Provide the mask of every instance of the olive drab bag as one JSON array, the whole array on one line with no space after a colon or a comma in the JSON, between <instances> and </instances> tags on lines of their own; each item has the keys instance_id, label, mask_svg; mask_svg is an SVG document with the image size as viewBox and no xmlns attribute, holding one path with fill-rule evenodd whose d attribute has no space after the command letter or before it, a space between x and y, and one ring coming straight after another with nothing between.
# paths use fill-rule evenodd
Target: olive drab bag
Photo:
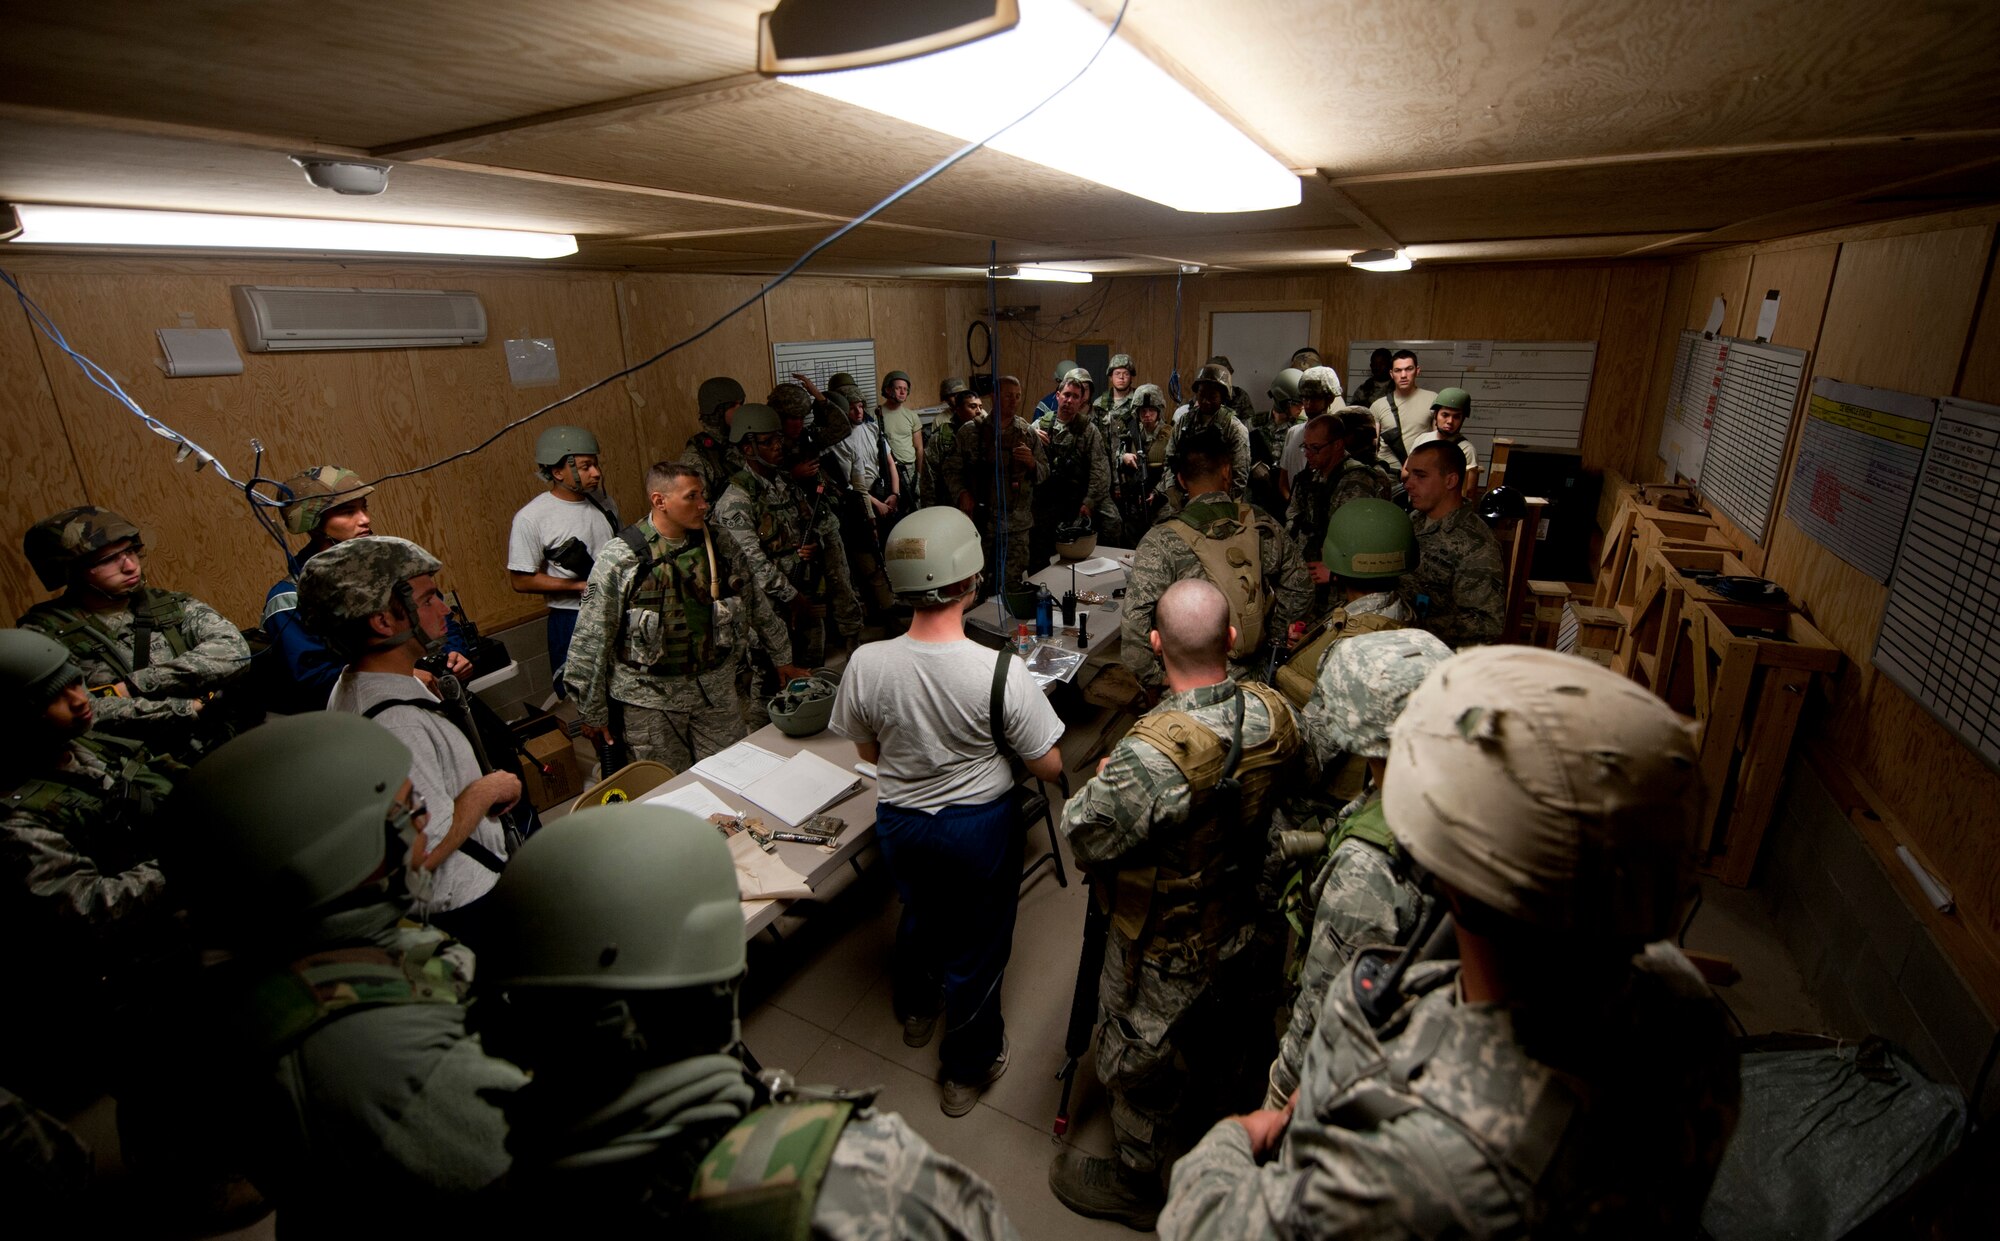
<instances>
[{"instance_id":1,"label":"olive drab bag","mask_svg":"<svg viewBox=\"0 0 2000 1241\"><path fill-rule=\"evenodd\" d=\"M1238 529L1225 537L1212 537L1206 532L1218 520L1231 520L1221 504L1191 505L1167 524L1200 560L1205 576L1222 591L1230 606L1230 622L1237 633L1228 653L1230 660L1242 660L1263 644L1266 617L1275 597L1265 584L1261 552L1261 522L1266 521L1249 504L1231 503Z\"/></svg>"},{"instance_id":2,"label":"olive drab bag","mask_svg":"<svg viewBox=\"0 0 2000 1241\"><path fill-rule=\"evenodd\" d=\"M1383 615L1368 613L1351 617L1343 608L1329 616L1320 633L1298 649L1277 672L1277 686L1296 708L1303 708L1308 702L1315 687L1319 665L1332 646L1343 639L1361 634L1403 628L1402 624Z\"/></svg>"}]
</instances>

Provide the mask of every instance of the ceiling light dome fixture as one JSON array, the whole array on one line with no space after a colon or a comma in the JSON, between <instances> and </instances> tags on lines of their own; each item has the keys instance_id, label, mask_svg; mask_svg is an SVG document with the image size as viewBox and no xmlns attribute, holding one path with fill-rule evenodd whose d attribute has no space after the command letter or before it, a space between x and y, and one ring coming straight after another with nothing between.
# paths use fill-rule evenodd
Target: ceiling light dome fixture
<instances>
[{"instance_id":1,"label":"ceiling light dome fixture","mask_svg":"<svg viewBox=\"0 0 2000 1241\"><path fill-rule=\"evenodd\" d=\"M1348 260L1350 267L1373 272L1397 272L1410 270L1413 265L1406 251L1401 249L1374 249L1353 253Z\"/></svg>"},{"instance_id":2,"label":"ceiling light dome fixture","mask_svg":"<svg viewBox=\"0 0 2000 1241\"><path fill-rule=\"evenodd\" d=\"M1105 25L1070 0L928 0L923 4L859 0L783 0L761 23L759 69L794 86L967 141L982 140L1018 115L1025 102L1045 98L1071 79L1105 39ZM990 148L1186 212L1245 212L1297 206L1302 193L1299 177L1130 43L1114 37L1085 74L1034 114L991 141ZM1118 134L1120 158L1109 160L1077 134Z\"/></svg>"}]
</instances>

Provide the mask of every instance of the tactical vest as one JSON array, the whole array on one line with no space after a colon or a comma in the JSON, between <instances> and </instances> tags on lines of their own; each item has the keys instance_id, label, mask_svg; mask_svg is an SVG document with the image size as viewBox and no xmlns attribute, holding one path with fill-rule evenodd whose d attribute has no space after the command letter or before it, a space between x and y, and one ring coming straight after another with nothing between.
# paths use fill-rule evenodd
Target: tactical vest
<instances>
[{"instance_id":1,"label":"tactical vest","mask_svg":"<svg viewBox=\"0 0 2000 1241\"><path fill-rule=\"evenodd\" d=\"M1252 506L1235 502L1211 503L1190 505L1167 524L1199 559L1205 576L1223 593L1230 606L1230 622L1237 631L1228 658L1238 661L1257 649L1263 641L1265 620L1274 597L1265 584L1261 558L1260 517ZM1239 529L1225 537L1211 537L1205 530L1219 520L1235 520Z\"/></svg>"},{"instance_id":2,"label":"tactical vest","mask_svg":"<svg viewBox=\"0 0 2000 1241\"><path fill-rule=\"evenodd\" d=\"M662 559L653 555L656 541L664 541L647 521L626 527L618 536L638 558L621 610L620 663L648 674L680 678L716 666L719 661L715 603L720 594L712 538L704 525L702 541L688 540L683 548ZM642 646L639 659L627 658L628 648Z\"/></svg>"},{"instance_id":3,"label":"tactical vest","mask_svg":"<svg viewBox=\"0 0 2000 1241\"><path fill-rule=\"evenodd\" d=\"M1047 452L1049 467L1048 484L1053 493L1081 495L1089 486L1089 461L1085 449L1085 430L1087 425L1081 415L1066 427L1058 421L1056 428L1051 429Z\"/></svg>"},{"instance_id":4,"label":"tactical vest","mask_svg":"<svg viewBox=\"0 0 2000 1241\"><path fill-rule=\"evenodd\" d=\"M727 445L711 432L704 430L690 437L686 447L696 452L706 466L704 484L706 497L712 506L732 478L727 463Z\"/></svg>"},{"instance_id":5,"label":"tactical vest","mask_svg":"<svg viewBox=\"0 0 2000 1241\"><path fill-rule=\"evenodd\" d=\"M742 1119L703 1157L689 1192L687 1222L694 1238L772 1238L784 1241L809 1241L813 1211L840 1136L856 1107L848 1100L799 1100L765 1105Z\"/></svg>"},{"instance_id":6,"label":"tactical vest","mask_svg":"<svg viewBox=\"0 0 2000 1241\"><path fill-rule=\"evenodd\" d=\"M1129 732L1170 759L1188 784L1192 797L1188 822L1174 839L1156 841L1147 853L1150 865L1122 870L1116 874L1112 903L1112 926L1147 964L1182 973L1201 973L1213 966L1225 941L1254 918L1254 892L1266 848L1266 822L1279 769L1299 750L1300 737L1291 713L1275 689L1248 681L1237 684L1237 709L1248 707L1243 695L1255 695L1270 715L1270 735L1261 743L1243 748L1233 775L1240 791L1234 799L1213 795L1227 763L1230 740L1184 711L1153 712L1141 718Z\"/></svg>"},{"instance_id":7,"label":"tactical vest","mask_svg":"<svg viewBox=\"0 0 2000 1241\"><path fill-rule=\"evenodd\" d=\"M141 743L108 734L93 733L74 743L95 753L106 765L113 781L112 789L104 789L95 778L77 772L59 771L27 780L3 799L8 807L73 819L86 819L95 827L120 817L105 814L108 803L130 807L123 822L148 818L173 789L172 781L144 760L145 748Z\"/></svg>"},{"instance_id":8,"label":"tactical vest","mask_svg":"<svg viewBox=\"0 0 2000 1241\"><path fill-rule=\"evenodd\" d=\"M34 606L24 619L61 643L77 656L97 659L112 666L119 681L129 680L132 674L151 665L151 635L156 632L164 636L174 657L193 649L184 632L186 595L142 586L131 595L128 608L133 617L130 651L96 621L90 612L54 601Z\"/></svg>"},{"instance_id":9,"label":"tactical vest","mask_svg":"<svg viewBox=\"0 0 2000 1241\"><path fill-rule=\"evenodd\" d=\"M1278 670L1277 686L1296 707L1303 708L1309 700L1315 686L1320 663L1335 643L1355 635L1403 628L1402 623L1376 613L1350 616L1343 607L1334 612L1319 635L1302 647Z\"/></svg>"},{"instance_id":10,"label":"tactical vest","mask_svg":"<svg viewBox=\"0 0 2000 1241\"><path fill-rule=\"evenodd\" d=\"M757 521L755 536L765 555L780 566L788 553L795 553L795 548L788 543L784 527L779 523L770 503L763 497L764 484L747 468L731 476L730 482L742 489L753 501L756 507Z\"/></svg>"},{"instance_id":11,"label":"tactical vest","mask_svg":"<svg viewBox=\"0 0 2000 1241\"><path fill-rule=\"evenodd\" d=\"M370 1009L409 1004L458 1005L469 990L470 980L451 959L437 952L447 940L428 940L396 951L371 945L333 949L309 955L260 976L225 1002L232 1011L225 1027L249 1033L262 1063L285 1055L316 1030L336 1019Z\"/></svg>"}]
</instances>

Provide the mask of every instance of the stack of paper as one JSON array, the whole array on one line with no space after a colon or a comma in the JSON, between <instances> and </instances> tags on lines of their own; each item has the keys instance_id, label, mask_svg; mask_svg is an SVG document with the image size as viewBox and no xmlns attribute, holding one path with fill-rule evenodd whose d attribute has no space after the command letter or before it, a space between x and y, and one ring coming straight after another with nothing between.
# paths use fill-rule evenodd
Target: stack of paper
<instances>
[{"instance_id":1,"label":"stack of paper","mask_svg":"<svg viewBox=\"0 0 2000 1241\"><path fill-rule=\"evenodd\" d=\"M788 825L796 825L862 789L860 778L850 770L839 767L809 751L800 751L769 772L741 788L742 794Z\"/></svg>"},{"instance_id":2,"label":"stack of paper","mask_svg":"<svg viewBox=\"0 0 2000 1241\"><path fill-rule=\"evenodd\" d=\"M734 790L743 790L757 780L782 766L784 758L743 740L709 757L690 768L691 774L712 780Z\"/></svg>"}]
</instances>

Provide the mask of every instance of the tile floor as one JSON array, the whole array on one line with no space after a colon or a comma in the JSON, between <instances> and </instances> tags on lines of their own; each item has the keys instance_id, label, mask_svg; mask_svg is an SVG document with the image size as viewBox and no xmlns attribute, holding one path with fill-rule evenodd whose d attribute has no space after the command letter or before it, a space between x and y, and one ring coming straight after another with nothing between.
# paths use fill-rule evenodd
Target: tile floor
<instances>
[{"instance_id":1,"label":"tile floor","mask_svg":"<svg viewBox=\"0 0 2000 1241\"><path fill-rule=\"evenodd\" d=\"M873 866L793 929L782 943L761 936L752 946L743 1006L745 1042L765 1066L787 1068L802 1082L879 1087L878 1106L900 1113L935 1146L979 1171L994 1185L1019 1233L1030 1241L1052 1238L1128 1237L1135 1234L1117 1224L1074 1217L1047 1189L1046 1168L1060 1147L1051 1130L1059 1095L1058 1080L1086 898L1072 866L1066 889L1045 869L1025 888L1003 997L1011 1048L1010 1068L967 1116L952 1120L938 1109L936 1046L908 1049L889 1005L889 967L899 906L881 866ZM1760 893L1710 884L1687 936L1687 947L1731 957L1743 978L1718 990L1749 1033L1822 1028L1796 966L1779 940ZM1086 1055L1072 1095L1070 1140L1096 1155L1110 1153L1110 1130L1105 1101ZM109 1193L117 1193L118 1170L111 1107L107 1099L73 1121L97 1150ZM1073 787L1089 772L1104 714L1081 714L1064 740ZM266 1241L276 1236L273 1215L247 1228L218 1236ZM1029 837L1031 855L1044 840L1039 825Z\"/></svg>"}]
</instances>

